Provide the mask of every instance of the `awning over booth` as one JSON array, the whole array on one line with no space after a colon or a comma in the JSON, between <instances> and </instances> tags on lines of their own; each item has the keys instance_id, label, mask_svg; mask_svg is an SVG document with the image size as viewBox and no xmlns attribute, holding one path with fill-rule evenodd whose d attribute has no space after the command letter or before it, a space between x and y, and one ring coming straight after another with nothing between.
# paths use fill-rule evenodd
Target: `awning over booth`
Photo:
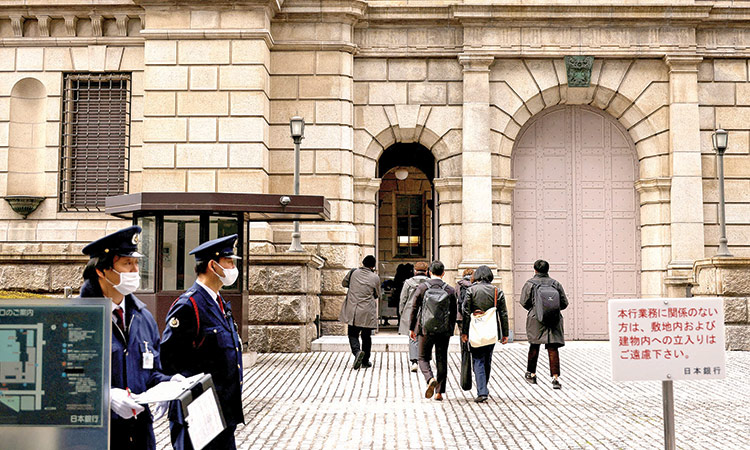
<instances>
[{"instance_id":1,"label":"awning over booth","mask_svg":"<svg viewBox=\"0 0 750 450\"><path fill-rule=\"evenodd\" d=\"M305 195L252 194L241 193L184 192L145 192L106 198L105 213L121 218L130 219L135 215L213 213L242 213L247 221L309 221L328 220L330 216L330 204L323 196Z\"/></svg>"}]
</instances>

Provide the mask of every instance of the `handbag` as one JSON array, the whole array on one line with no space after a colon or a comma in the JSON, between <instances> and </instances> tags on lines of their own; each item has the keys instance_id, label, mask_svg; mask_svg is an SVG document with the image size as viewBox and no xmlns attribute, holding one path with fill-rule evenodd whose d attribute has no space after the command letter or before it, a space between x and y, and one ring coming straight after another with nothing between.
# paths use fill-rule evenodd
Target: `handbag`
<instances>
[{"instance_id":1,"label":"handbag","mask_svg":"<svg viewBox=\"0 0 750 450\"><path fill-rule=\"evenodd\" d=\"M462 390L467 391L472 390L472 358L471 353L469 347L467 343L461 343L461 375L460 382Z\"/></svg>"},{"instance_id":2,"label":"handbag","mask_svg":"<svg viewBox=\"0 0 750 450\"><path fill-rule=\"evenodd\" d=\"M495 344L498 340L496 309L498 291L496 287L495 291L494 306L481 314L472 314L470 323L469 336L469 341L472 347L475 348Z\"/></svg>"}]
</instances>

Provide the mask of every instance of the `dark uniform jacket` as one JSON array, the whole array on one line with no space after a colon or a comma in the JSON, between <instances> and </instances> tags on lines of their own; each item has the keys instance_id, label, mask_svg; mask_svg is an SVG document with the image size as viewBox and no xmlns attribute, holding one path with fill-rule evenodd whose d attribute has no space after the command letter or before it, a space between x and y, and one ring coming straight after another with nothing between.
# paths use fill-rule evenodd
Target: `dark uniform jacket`
<instances>
[{"instance_id":1,"label":"dark uniform jacket","mask_svg":"<svg viewBox=\"0 0 750 450\"><path fill-rule=\"evenodd\" d=\"M133 394L138 394L163 381L168 381L171 377L161 372L159 331L156 322L152 315L146 308L145 304L131 294L124 297L126 314L125 325L128 330L128 338L126 343L124 334L113 321L112 328L111 369L111 384L113 388L129 389ZM111 449L155 449L156 447L152 424L153 420L150 410L147 406L135 419L123 419L111 410L111 430L110 441ZM85 298L104 297L99 284L86 280L81 288L80 297ZM153 354L153 369L143 369L143 353L149 351Z\"/></svg>"},{"instance_id":2,"label":"dark uniform jacket","mask_svg":"<svg viewBox=\"0 0 750 450\"><path fill-rule=\"evenodd\" d=\"M411 313L410 330L414 330L418 336L423 334L421 327L421 310L424 294L430 287L444 285L443 289L449 294L450 308L449 324L450 322L452 331L456 322L457 305L455 291L451 286L439 279L432 278L419 285L413 295L414 299Z\"/></svg>"},{"instance_id":3,"label":"dark uniform jacket","mask_svg":"<svg viewBox=\"0 0 750 450\"><path fill-rule=\"evenodd\" d=\"M526 330L527 334L527 339L530 344L556 344L561 347L565 344L564 333L564 322L562 314L556 327L552 328L548 328L539 321L536 315L535 300L535 291L536 285L541 284L549 285L557 289L560 295L560 310L566 309L569 303L562 286L559 282L553 279L546 274L535 274L535 276L524 284L521 292L520 301L523 308L527 310Z\"/></svg>"},{"instance_id":4,"label":"dark uniform jacket","mask_svg":"<svg viewBox=\"0 0 750 450\"><path fill-rule=\"evenodd\" d=\"M496 316L498 324L498 339L509 336L509 329L507 307L503 291L489 283L482 281L474 284L468 288L463 306L463 316L470 319L462 321L462 334L468 335L471 321L470 318L474 311L479 310L483 312L495 306L495 292L497 289L497 297Z\"/></svg>"},{"instance_id":5,"label":"dark uniform jacket","mask_svg":"<svg viewBox=\"0 0 750 450\"><path fill-rule=\"evenodd\" d=\"M186 378L202 372L211 374L227 428L231 428L244 421L241 398L242 370L242 350L237 329L231 314L230 304L219 295L216 300L222 303L224 313L203 287L195 282L192 287L178 298L171 307L168 313L162 340L163 365L166 373L180 373ZM182 423L181 413L177 418L178 408L170 408L170 422ZM175 433L173 428L173 443L175 438Z\"/></svg>"}]
</instances>

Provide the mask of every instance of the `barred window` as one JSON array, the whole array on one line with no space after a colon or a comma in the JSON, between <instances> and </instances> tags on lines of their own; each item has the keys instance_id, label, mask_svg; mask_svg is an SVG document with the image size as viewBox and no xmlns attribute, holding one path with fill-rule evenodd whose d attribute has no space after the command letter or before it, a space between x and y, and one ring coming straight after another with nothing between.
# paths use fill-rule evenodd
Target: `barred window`
<instances>
[{"instance_id":1,"label":"barred window","mask_svg":"<svg viewBox=\"0 0 750 450\"><path fill-rule=\"evenodd\" d=\"M64 74L63 114L60 189L60 210L65 211L103 211L105 198L128 193L131 75L123 73L110 74L98 73Z\"/></svg>"}]
</instances>

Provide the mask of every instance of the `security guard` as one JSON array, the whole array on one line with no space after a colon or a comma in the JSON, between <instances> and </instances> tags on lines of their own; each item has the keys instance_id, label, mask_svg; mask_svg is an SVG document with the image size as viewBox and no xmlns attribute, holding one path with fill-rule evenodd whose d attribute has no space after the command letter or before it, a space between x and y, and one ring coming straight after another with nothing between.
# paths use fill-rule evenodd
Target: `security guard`
<instances>
[{"instance_id":1,"label":"security guard","mask_svg":"<svg viewBox=\"0 0 750 450\"><path fill-rule=\"evenodd\" d=\"M110 449L156 449L152 423L154 419L148 407L137 404L129 394L138 394L159 383L173 378L161 372L159 334L156 321L143 303L132 293L139 287L138 258L144 256L137 251L141 227L132 226L106 236L85 246L81 252L91 257L83 272L84 281L79 297L99 298L106 297L112 299L112 340L110 405L111 417Z\"/></svg>"},{"instance_id":2,"label":"security guard","mask_svg":"<svg viewBox=\"0 0 750 450\"><path fill-rule=\"evenodd\" d=\"M167 315L167 324L162 339L163 360L166 373L180 373L187 377L200 373L211 373L227 428L211 441L204 449L235 449L234 432L238 423L244 423L241 399L242 365L242 350L236 324L232 317L230 304L222 298L219 291L222 286L230 286L237 280L238 271L233 260L240 258L235 256L234 245L237 238L236 234L205 242L188 253L195 256L197 279L193 286L175 301ZM175 449L193 449L192 444L187 435L181 408L173 401L169 414L172 443Z\"/></svg>"}]
</instances>

